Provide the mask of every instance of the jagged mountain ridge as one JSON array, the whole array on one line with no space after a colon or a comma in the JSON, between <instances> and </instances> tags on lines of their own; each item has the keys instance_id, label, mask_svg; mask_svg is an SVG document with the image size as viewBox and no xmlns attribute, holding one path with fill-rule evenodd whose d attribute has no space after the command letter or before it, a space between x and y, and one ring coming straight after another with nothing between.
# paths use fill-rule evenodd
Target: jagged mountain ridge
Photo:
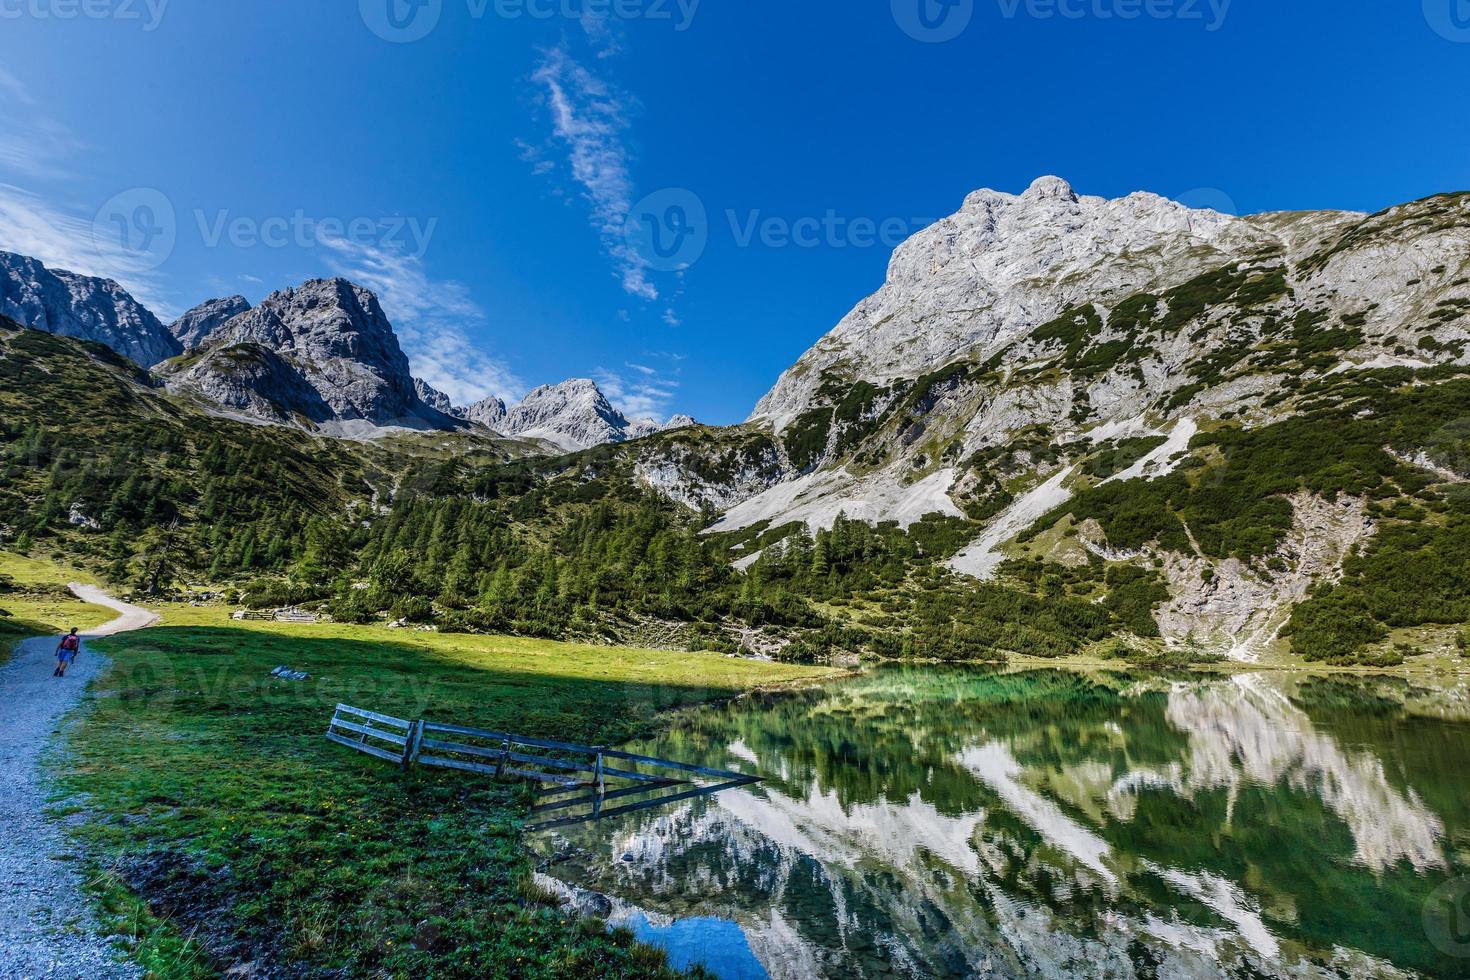
<instances>
[{"instance_id":1,"label":"jagged mountain ridge","mask_svg":"<svg viewBox=\"0 0 1470 980\"><path fill-rule=\"evenodd\" d=\"M1182 205L1143 191L1117 200L1079 195L1061 178L1043 177L1019 196L983 188L968 197L960 211L913 236L895 251L883 288L860 304L791 368L759 403L751 419L777 421L793 418L813 401L824 374L832 372L881 384L900 378L916 378L965 354L983 359L1075 304L1121 299L1145 290L1160 291L1208 271L1286 244L1285 236L1273 232L1271 215L1255 222ZM1291 241L1312 243L1364 217L1349 212L1324 212L1304 217L1304 228L1292 223Z\"/></svg>"},{"instance_id":2,"label":"jagged mountain ridge","mask_svg":"<svg viewBox=\"0 0 1470 980\"><path fill-rule=\"evenodd\" d=\"M193 307L166 326L115 282L47 268L36 259L0 251L0 313L30 328L100 343L146 367L158 369L170 389L232 414L273 424L291 424L332 435L369 436L374 430L400 428L450 431L472 422L501 435L538 440L565 452L639 438L667 428L650 419L631 420L615 409L592 381L576 380L537 389L513 410L494 395L464 408L413 375L391 325L373 293L342 279L316 280L271 294L255 308L242 295L212 299ZM694 424L687 416L676 416L668 426Z\"/></svg>"},{"instance_id":3,"label":"jagged mountain ridge","mask_svg":"<svg viewBox=\"0 0 1470 980\"><path fill-rule=\"evenodd\" d=\"M506 403L498 397L491 395L465 408L456 411L468 420L484 426L495 431L502 431L508 411Z\"/></svg>"},{"instance_id":4,"label":"jagged mountain ridge","mask_svg":"<svg viewBox=\"0 0 1470 980\"><path fill-rule=\"evenodd\" d=\"M252 305L242 296L238 296L209 300L189 310L168 326L168 330L179 342L185 351L192 350L203 345L217 329L234 317L250 310Z\"/></svg>"},{"instance_id":5,"label":"jagged mountain ridge","mask_svg":"<svg viewBox=\"0 0 1470 980\"><path fill-rule=\"evenodd\" d=\"M362 426L452 430L462 423L424 403L415 386L408 362L387 317L374 294L341 278L315 280L271 294L258 306L240 312L207 330L203 346L165 369L167 385L175 393L195 395L215 404L271 422L303 422L318 426L337 426L340 432L359 431Z\"/></svg>"},{"instance_id":6,"label":"jagged mountain ridge","mask_svg":"<svg viewBox=\"0 0 1470 980\"><path fill-rule=\"evenodd\" d=\"M744 426L712 447L669 439L645 450L637 464L643 481L692 506L711 505L724 514L715 530L750 534L794 522L829 528L838 516L909 526L927 517L971 524L972 543L951 559L954 570L988 580L1007 557L1029 553L1057 560L1161 563L1169 575L1170 605L1159 614L1180 640L1193 628L1270 643L1287 611L1377 531L1365 508L1305 491L1309 478L1284 502L1294 525L1276 551L1245 562L1153 544L1118 548L1096 525L1064 526L1065 540L1026 545L1038 522L1101 483L1160 480L1181 467L1209 467L1220 433L1259 431L1334 403L1333 380L1385 369L1418 372L1427 380L1470 364L1470 195L1439 195L1369 216L1350 212L1276 213L1237 219L1140 194L1114 201L1078 196L1060 179L1045 177L1020 196L982 190L969 197L960 213L916 235L896 252L887 282L786 373ZM1408 458L1433 458L1433 452L1414 444L1393 450Z\"/></svg>"},{"instance_id":7,"label":"jagged mountain ridge","mask_svg":"<svg viewBox=\"0 0 1470 980\"><path fill-rule=\"evenodd\" d=\"M1092 431L1107 438L1170 431L1179 417L1214 417L1263 405L1282 380L1334 368L1465 363L1466 199L1433 198L1371 217L1342 212L1261 215L1246 219L1191 210L1148 194L1112 201L1077 197L1063 181L1045 177L1019 198L985 190L970 196L962 213L922 232L896 252L886 285L812 348L761 401L749 424L780 442L784 477L797 478L849 462L857 477L939 442L950 461L1002 445L1027 428L1045 425L1063 440ZM1098 234L1099 221L1111 227L1121 213L1138 219L1116 234L1136 247L1119 250ZM899 407L924 423L904 426L897 444L885 429ZM1413 238L1390 249L1382 239L1391 226ZM990 267L1002 270L1014 289L998 292ZM1142 235L1159 227L1164 244L1149 246ZM1015 229L1023 245L996 236L1001 228ZM1278 404L1262 419L1290 413ZM903 472L897 482L912 486L912 472Z\"/></svg>"},{"instance_id":8,"label":"jagged mountain ridge","mask_svg":"<svg viewBox=\"0 0 1470 980\"><path fill-rule=\"evenodd\" d=\"M47 268L40 260L0 250L0 314L26 326L67 337L101 343L145 367L151 367L182 352L182 346L162 323L115 281Z\"/></svg>"},{"instance_id":9,"label":"jagged mountain ridge","mask_svg":"<svg viewBox=\"0 0 1470 980\"><path fill-rule=\"evenodd\" d=\"M445 414L458 417L458 412L449 396L438 390L420 378L414 377L413 382L415 391L421 401L432 408Z\"/></svg>"},{"instance_id":10,"label":"jagged mountain ridge","mask_svg":"<svg viewBox=\"0 0 1470 980\"><path fill-rule=\"evenodd\" d=\"M575 379L534 389L512 409L496 396L488 397L467 407L454 406L448 397L420 379L414 379L420 395L426 403L454 417L481 425L503 435L545 441L569 452L605 444L626 442L660 432L696 425L695 419L686 415L676 415L663 425L649 418L632 420L613 406L595 382L589 379Z\"/></svg>"},{"instance_id":11,"label":"jagged mountain ridge","mask_svg":"<svg viewBox=\"0 0 1470 980\"><path fill-rule=\"evenodd\" d=\"M650 419L630 420L613 406L595 383L588 379L572 379L560 384L537 387L507 413L503 425L508 433L523 437L543 439L569 450L584 449L595 445L623 442L658 432L660 425Z\"/></svg>"}]
</instances>

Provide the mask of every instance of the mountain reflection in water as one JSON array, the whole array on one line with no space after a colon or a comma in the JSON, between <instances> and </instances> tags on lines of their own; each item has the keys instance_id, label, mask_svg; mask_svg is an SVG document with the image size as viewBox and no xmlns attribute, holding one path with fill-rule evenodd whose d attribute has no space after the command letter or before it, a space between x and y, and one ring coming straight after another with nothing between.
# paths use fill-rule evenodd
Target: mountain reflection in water
<instances>
[{"instance_id":1,"label":"mountain reflection in water","mask_svg":"<svg viewBox=\"0 0 1470 980\"><path fill-rule=\"evenodd\" d=\"M747 700L696 714L640 751L766 776L765 783L539 836L551 879L609 899L612 918L669 947L677 963L703 962L725 976L748 976L759 966L772 976L1470 976L1470 961L1436 946L1426 928L1426 902L1435 889L1470 872L1470 725L1415 708L1425 695L1402 682L1263 674L1169 683L1048 672L1004 673L945 668L890 668L801 694ZM691 930L689 920L714 918L726 925ZM729 941L733 922L744 942Z\"/></svg>"}]
</instances>

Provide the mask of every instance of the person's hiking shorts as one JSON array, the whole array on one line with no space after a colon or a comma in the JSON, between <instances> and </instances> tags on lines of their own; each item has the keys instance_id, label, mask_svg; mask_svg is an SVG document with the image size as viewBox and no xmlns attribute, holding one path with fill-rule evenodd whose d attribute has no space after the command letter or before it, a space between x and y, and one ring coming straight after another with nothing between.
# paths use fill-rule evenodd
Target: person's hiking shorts
<instances>
[{"instance_id":1,"label":"person's hiking shorts","mask_svg":"<svg viewBox=\"0 0 1470 980\"><path fill-rule=\"evenodd\" d=\"M71 650L63 650L59 652L58 658L61 662L69 664L75 661L77 655L77 651Z\"/></svg>"}]
</instances>

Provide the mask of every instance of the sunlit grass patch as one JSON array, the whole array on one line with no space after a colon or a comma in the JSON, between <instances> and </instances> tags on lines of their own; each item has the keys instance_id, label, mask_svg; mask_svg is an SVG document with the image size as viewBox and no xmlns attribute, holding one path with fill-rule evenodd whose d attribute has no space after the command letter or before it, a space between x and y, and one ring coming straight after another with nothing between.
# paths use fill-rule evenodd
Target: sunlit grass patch
<instances>
[{"instance_id":1,"label":"sunlit grass patch","mask_svg":"<svg viewBox=\"0 0 1470 980\"><path fill-rule=\"evenodd\" d=\"M38 560L0 550L0 664L8 660L16 643L29 637L64 632L73 626L86 630L108 621L116 615L112 610L79 601L66 590L69 582L92 583L91 576L56 562Z\"/></svg>"},{"instance_id":2,"label":"sunlit grass patch","mask_svg":"<svg viewBox=\"0 0 1470 980\"><path fill-rule=\"evenodd\" d=\"M149 918L132 929L156 976L196 977L199 949L212 970L254 960L270 973L300 963L361 976L656 976L667 972L661 961L622 936L583 930L534 887L519 828L531 797L526 787L442 772L407 773L328 742L322 735L335 704L345 702L385 712L601 744L648 732L665 709L706 702L760 686L822 676L823 671L701 654L584 646L504 637L472 637L346 626L232 622L220 608L167 607L162 626L103 642L115 663L98 682L99 698L70 734L65 765L56 771L67 789L86 795L90 817L78 832L127 893L145 904ZM313 675L308 682L277 682L268 672L284 663Z\"/></svg>"}]
</instances>

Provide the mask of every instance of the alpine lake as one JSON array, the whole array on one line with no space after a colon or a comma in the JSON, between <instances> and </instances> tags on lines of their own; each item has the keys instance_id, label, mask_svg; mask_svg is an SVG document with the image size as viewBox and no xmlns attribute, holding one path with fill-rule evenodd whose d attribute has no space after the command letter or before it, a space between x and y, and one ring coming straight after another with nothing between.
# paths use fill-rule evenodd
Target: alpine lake
<instances>
[{"instance_id":1,"label":"alpine lake","mask_svg":"<svg viewBox=\"0 0 1470 980\"><path fill-rule=\"evenodd\" d=\"M689 714L633 751L764 777L762 782L531 833L545 886L667 951L674 966L701 965L719 977L1470 977L1470 692L1463 677L1416 679L1268 671L1170 677L1066 671L895 665L788 694L754 696Z\"/></svg>"}]
</instances>

